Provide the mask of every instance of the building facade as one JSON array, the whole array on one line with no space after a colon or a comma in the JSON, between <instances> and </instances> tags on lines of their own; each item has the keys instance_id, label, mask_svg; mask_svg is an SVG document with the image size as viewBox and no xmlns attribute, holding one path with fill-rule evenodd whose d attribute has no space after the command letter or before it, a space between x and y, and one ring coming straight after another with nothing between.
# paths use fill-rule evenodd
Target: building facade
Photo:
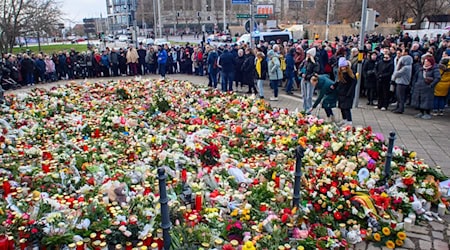
<instances>
[{"instance_id":1,"label":"building facade","mask_svg":"<svg viewBox=\"0 0 450 250\"><path fill-rule=\"evenodd\" d=\"M227 25L243 25L247 20L247 18L238 18L238 14L250 14L250 5L232 4L232 0L106 0L107 7L108 23L111 32L116 34L122 32L128 28L133 26L135 22L138 27L146 32L157 30L159 26L158 7L160 8L162 29L164 33L177 34L182 32L215 31L223 30L224 20ZM260 10L259 6L269 7L268 17L255 20L263 23L267 20L276 20L280 22L301 23L309 22L307 14L310 9L316 8L319 1L326 2L328 0L253 0L254 10L255 15ZM335 0L331 0L332 4L334 5Z\"/></svg>"}]
</instances>

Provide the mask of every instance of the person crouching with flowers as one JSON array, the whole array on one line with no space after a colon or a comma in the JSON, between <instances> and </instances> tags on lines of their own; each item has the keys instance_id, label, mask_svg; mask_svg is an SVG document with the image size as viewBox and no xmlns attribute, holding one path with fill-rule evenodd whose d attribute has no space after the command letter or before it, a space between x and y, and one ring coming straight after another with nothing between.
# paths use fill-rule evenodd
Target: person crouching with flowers
<instances>
[{"instance_id":1,"label":"person crouching with flowers","mask_svg":"<svg viewBox=\"0 0 450 250\"><path fill-rule=\"evenodd\" d=\"M335 88L334 83L327 74L321 75L315 74L311 77L310 81L313 87L317 89L321 92L320 93L312 107L312 109L308 112L310 113L322 102L322 107L325 111L328 119L332 122L335 122L334 115L332 109L336 107L337 97L337 92Z\"/></svg>"},{"instance_id":2,"label":"person crouching with flowers","mask_svg":"<svg viewBox=\"0 0 450 250\"><path fill-rule=\"evenodd\" d=\"M338 98L338 107L340 108L342 116L342 121L339 125L352 125L352 118L351 109L353 105L353 100L355 96L355 90L357 81L355 76L351 68L350 62L344 57L340 57L338 61L338 73L335 86L337 90Z\"/></svg>"}]
</instances>

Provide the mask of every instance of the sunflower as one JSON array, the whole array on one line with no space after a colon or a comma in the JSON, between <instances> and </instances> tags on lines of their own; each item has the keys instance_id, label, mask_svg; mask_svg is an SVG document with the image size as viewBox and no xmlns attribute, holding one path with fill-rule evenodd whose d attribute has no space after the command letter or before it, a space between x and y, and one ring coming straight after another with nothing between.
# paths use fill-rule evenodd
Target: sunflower
<instances>
[{"instance_id":1,"label":"sunflower","mask_svg":"<svg viewBox=\"0 0 450 250\"><path fill-rule=\"evenodd\" d=\"M398 246L402 246L404 244L403 240L397 239L395 242L396 245Z\"/></svg>"},{"instance_id":2,"label":"sunflower","mask_svg":"<svg viewBox=\"0 0 450 250\"><path fill-rule=\"evenodd\" d=\"M403 241L404 240L405 240L407 236L405 232L403 231L401 231L397 233L397 238Z\"/></svg>"},{"instance_id":3,"label":"sunflower","mask_svg":"<svg viewBox=\"0 0 450 250\"><path fill-rule=\"evenodd\" d=\"M381 239L381 235L378 233L374 233L373 235L373 239L376 241L380 241Z\"/></svg>"},{"instance_id":4,"label":"sunflower","mask_svg":"<svg viewBox=\"0 0 450 250\"><path fill-rule=\"evenodd\" d=\"M391 233L390 229L387 227L383 227L382 230L383 234L387 236L389 236Z\"/></svg>"},{"instance_id":5,"label":"sunflower","mask_svg":"<svg viewBox=\"0 0 450 250\"><path fill-rule=\"evenodd\" d=\"M386 243L386 247L390 249L394 249L395 248L395 244L392 240L388 240Z\"/></svg>"}]
</instances>

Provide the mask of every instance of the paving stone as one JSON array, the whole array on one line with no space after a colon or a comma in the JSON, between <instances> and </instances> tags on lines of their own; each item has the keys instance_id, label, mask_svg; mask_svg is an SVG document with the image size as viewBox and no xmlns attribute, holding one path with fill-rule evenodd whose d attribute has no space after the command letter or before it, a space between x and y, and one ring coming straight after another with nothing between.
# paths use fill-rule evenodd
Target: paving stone
<instances>
[{"instance_id":1,"label":"paving stone","mask_svg":"<svg viewBox=\"0 0 450 250\"><path fill-rule=\"evenodd\" d=\"M432 221L433 222L428 223L432 226L433 230L438 231L443 231L445 228L444 224L438 222Z\"/></svg>"},{"instance_id":2,"label":"paving stone","mask_svg":"<svg viewBox=\"0 0 450 250\"><path fill-rule=\"evenodd\" d=\"M420 249L432 249L432 243L430 241L420 240L419 239L419 243Z\"/></svg>"},{"instance_id":3,"label":"paving stone","mask_svg":"<svg viewBox=\"0 0 450 250\"><path fill-rule=\"evenodd\" d=\"M407 232L407 236L411 238L416 238L427 241L431 241L431 240L430 236L426 235L420 234L409 232Z\"/></svg>"},{"instance_id":4,"label":"paving stone","mask_svg":"<svg viewBox=\"0 0 450 250\"><path fill-rule=\"evenodd\" d=\"M410 231L415 233L424 234L429 234L429 229L428 231L427 227L423 226L412 226L411 230Z\"/></svg>"},{"instance_id":5,"label":"paving stone","mask_svg":"<svg viewBox=\"0 0 450 250\"><path fill-rule=\"evenodd\" d=\"M447 230L446 235L449 236L450 236L450 230Z\"/></svg>"},{"instance_id":6,"label":"paving stone","mask_svg":"<svg viewBox=\"0 0 450 250\"><path fill-rule=\"evenodd\" d=\"M432 231L432 237L435 238L442 240L444 239L444 236L442 232L434 231Z\"/></svg>"},{"instance_id":7,"label":"paving stone","mask_svg":"<svg viewBox=\"0 0 450 250\"><path fill-rule=\"evenodd\" d=\"M415 249L416 247L414 243L409 237L408 235L408 239L407 237L404 241L404 243L402 247L408 249Z\"/></svg>"},{"instance_id":8,"label":"paving stone","mask_svg":"<svg viewBox=\"0 0 450 250\"><path fill-rule=\"evenodd\" d=\"M367 250L380 250L381 248L374 245L375 244L371 242L371 243L368 244Z\"/></svg>"},{"instance_id":9,"label":"paving stone","mask_svg":"<svg viewBox=\"0 0 450 250\"><path fill-rule=\"evenodd\" d=\"M449 244L448 244L445 242L444 241L435 239L433 242L433 248L437 250L449 250Z\"/></svg>"},{"instance_id":10,"label":"paving stone","mask_svg":"<svg viewBox=\"0 0 450 250\"><path fill-rule=\"evenodd\" d=\"M361 241L363 242L360 242L354 245L354 246L353 250L366 250L367 244L367 242L365 241Z\"/></svg>"}]
</instances>

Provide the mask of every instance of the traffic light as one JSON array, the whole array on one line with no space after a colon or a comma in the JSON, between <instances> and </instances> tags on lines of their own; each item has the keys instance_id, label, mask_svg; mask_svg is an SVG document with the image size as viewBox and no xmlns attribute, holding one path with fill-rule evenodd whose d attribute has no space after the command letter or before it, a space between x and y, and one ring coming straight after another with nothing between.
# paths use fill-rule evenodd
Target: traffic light
<instances>
[{"instance_id":1,"label":"traffic light","mask_svg":"<svg viewBox=\"0 0 450 250\"><path fill-rule=\"evenodd\" d=\"M378 22L376 22L376 20L380 15L380 13L375 10L371 8L369 8L367 9L366 22L366 31L370 32L375 30L375 28L379 26Z\"/></svg>"}]
</instances>

